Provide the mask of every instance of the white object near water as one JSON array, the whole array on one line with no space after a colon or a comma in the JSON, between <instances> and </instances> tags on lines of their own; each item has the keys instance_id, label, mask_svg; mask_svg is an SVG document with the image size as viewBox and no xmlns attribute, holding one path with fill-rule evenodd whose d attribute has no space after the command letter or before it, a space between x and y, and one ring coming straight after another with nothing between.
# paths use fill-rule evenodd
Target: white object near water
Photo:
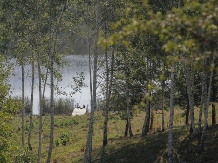
<instances>
[{"instance_id":1,"label":"white object near water","mask_svg":"<svg viewBox=\"0 0 218 163\"><path fill-rule=\"evenodd\" d=\"M86 108L75 108L72 113L72 117L73 116L79 115L80 116L85 114L87 110Z\"/></svg>"}]
</instances>

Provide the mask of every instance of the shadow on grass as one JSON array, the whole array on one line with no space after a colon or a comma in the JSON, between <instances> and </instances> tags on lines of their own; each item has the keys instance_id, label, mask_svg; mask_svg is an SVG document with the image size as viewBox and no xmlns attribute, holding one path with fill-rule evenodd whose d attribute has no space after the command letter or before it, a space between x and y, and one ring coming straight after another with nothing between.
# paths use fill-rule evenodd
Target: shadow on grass
<instances>
[{"instance_id":1,"label":"shadow on grass","mask_svg":"<svg viewBox=\"0 0 218 163\"><path fill-rule=\"evenodd\" d=\"M218 163L218 125L214 126L211 126L207 129L206 134L204 149L204 152L200 153L199 154L198 141L199 137L198 136L188 135L178 144L178 153L180 156L180 160L181 162L194 163Z\"/></svg>"},{"instance_id":2,"label":"shadow on grass","mask_svg":"<svg viewBox=\"0 0 218 163\"><path fill-rule=\"evenodd\" d=\"M127 163L163 163L168 162L168 155L167 151L168 145L168 131L164 131L166 132L161 132L150 134L149 134L143 138L142 139L140 135L137 135L133 137L124 137L111 140L109 140L109 144L104 148L106 149L97 149L95 150L100 151L96 159L93 159L93 163ZM186 127L176 127L174 130L174 135L175 141L179 141L181 137L185 137L186 136L188 131Z\"/></svg>"}]
</instances>

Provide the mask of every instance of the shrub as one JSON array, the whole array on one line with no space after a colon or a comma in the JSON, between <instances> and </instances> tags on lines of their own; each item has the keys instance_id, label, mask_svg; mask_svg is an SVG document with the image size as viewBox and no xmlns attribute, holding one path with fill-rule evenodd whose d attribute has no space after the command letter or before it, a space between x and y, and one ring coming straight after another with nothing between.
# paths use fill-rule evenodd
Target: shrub
<instances>
[{"instance_id":1,"label":"shrub","mask_svg":"<svg viewBox=\"0 0 218 163\"><path fill-rule=\"evenodd\" d=\"M55 140L55 145L58 146L59 146L59 141L57 140L59 139Z\"/></svg>"},{"instance_id":2,"label":"shrub","mask_svg":"<svg viewBox=\"0 0 218 163\"><path fill-rule=\"evenodd\" d=\"M60 136L61 143L64 147L67 143L68 141L69 143L69 138L68 134L64 133L63 132Z\"/></svg>"}]
</instances>

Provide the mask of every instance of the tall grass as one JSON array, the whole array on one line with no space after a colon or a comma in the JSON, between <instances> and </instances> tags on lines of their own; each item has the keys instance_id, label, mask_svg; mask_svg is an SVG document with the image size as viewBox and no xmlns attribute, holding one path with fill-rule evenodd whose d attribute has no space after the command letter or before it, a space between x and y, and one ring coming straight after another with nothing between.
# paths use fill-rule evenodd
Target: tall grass
<instances>
[{"instance_id":1,"label":"tall grass","mask_svg":"<svg viewBox=\"0 0 218 163\"><path fill-rule=\"evenodd\" d=\"M54 111L55 115L71 115L73 111L74 107L74 99L68 98L58 98L54 100ZM43 115L49 114L50 112L50 99L48 98L46 98L42 100ZM31 107L31 101L29 97L25 97L24 100L25 113L28 114L30 113ZM13 98L21 101L21 96L17 96Z\"/></svg>"},{"instance_id":2,"label":"tall grass","mask_svg":"<svg viewBox=\"0 0 218 163\"><path fill-rule=\"evenodd\" d=\"M57 115L63 115L61 114L67 115L71 115L73 111L74 107L74 99L68 98L59 98L54 100L54 114ZM46 98L42 101L43 113L44 114L48 114L50 111L50 99Z\"/></svg>"}]
</instances>

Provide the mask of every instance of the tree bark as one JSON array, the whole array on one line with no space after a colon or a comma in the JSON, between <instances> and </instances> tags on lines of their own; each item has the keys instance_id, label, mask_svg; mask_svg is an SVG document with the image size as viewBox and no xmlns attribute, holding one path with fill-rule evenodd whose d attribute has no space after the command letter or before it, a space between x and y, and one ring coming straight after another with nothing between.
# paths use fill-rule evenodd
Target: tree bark
<instances>
[{"instance_id":1,"label":"tree bark","mask_svg":"<svg viewBox=\"0 0 218 163\"><path fill-rule=\"evenodd\" d=\"M207 81L206 83L207 79L207 73L206 75L204 67L206 66L205 59L203 61L202 79L202 83L201 98L201 104L199 113L198 128L199 135L201 134L202 128L201 126L202 122L202 117L203 107L205 106L207 97Z\"/></svg>"},{"instance_id":2,"label":"tree bark","mask_svg":"<svg viewBox=\"0 0 218 163\"><path fill-rule=\"evenodd\" d=\"M212 104L212 125L216 125L216 113L215 104Z\"/></svg>"},{"instance_id":3,"label":"tree bark","mask_svg":"<svg viewBox=\"0 0 218 163\"><path fill-rule=\"evenodd\" d=\"M215 56L217 55L216 50L216 49L214 46L213 49L212 53L213 55L211 64L212 68L210 75L209 84L208 90L207 93L207 97L204 110L204 126L203 128L201 137L200 146L199 145L200 152L203 152L204 150L204 143L206 132L206 130L208 126L208 110L210 99L211 90L212 84L213 75L214 65Z\"/></svg>"},{"instance_id":4,"label":"tree bark","mask_svg":"<svg viewBox=\"0 0 218 163\"><path fill-rule=\"evenodd\" d=\"M146 102L146 114L143 126L142 131L142 135L143 137L146 136L149 131L150 117L150 102L147 97Z\"/></svg>"},{"instance_id":5,"label":"tree bark","mask_svg":"<svg viewBox=\"0 0 218 163\"><path fill-rule=\"evenodd\" d=\"M185 124L188 125L189 119L188 121L189 117L189 99L187 97L187 103L186 116Z\"/></svg>"},{"instance_id":6,"label":"tree bark","mask_svg":"<svg viewBox=\"0 0 218 163\"><path fill-rule=\"evenodd\" d=\"M46 163L50 163L52 152L53 146L54 122L54 53L52 51L52 28L51 30L52 24L52 12L53 0L50 0L49 7L49 60L50 78L50 110L50 115L51 119L50 124L50 140L48 152L48 155Z\"/></svg>"},{"instance_id":7,"label":"tree bark","mask_svg":"<svg viewBox=\"0 0 218 163\"><path fill-rule=\"evenodd\" d=\"M193 96L194 90L194 75L191 74L191 69L188 70L187 66L185 64L185 74L186 78L187 90L189 102L190 119L191 123L190 132L196 134L195 124L194 113L194 94Z\"/></svg>"},{"instance_id":8,"label":"tree bark","mask_svg":"<svg viewBox=\"0 0 218 163\"><path fill-rule=\"evenodd\" d=\"M88 134L87 139L85 152L83 162L86 163L91 163L92 161L92 144L93 128L93 124L94 112L96 109L96 103L97 85L97 69L98 53L98 49L97 45L99 34L99 10L100 1L98 0L96 2L96 32L95 39L94 56L94 61L93 78L93 91L91 105L91 109L90 118Z\"/></svg>"},{"instance_id":9,"label":"tree bark","mask_svg":"<svg viewBox=\"0 0 218 163\"><path fill-rule=\"evenodd\" d=\"M35 75L34 70L35 72L34 59L34 55L32 55L32 78L31 93L31 103L30 118L29 132L28 135L28 147L30 151L32 150L31 141L30 143L31 138L33 123L32 119L33 111L33 95L34 91L33 93L34 89L34 81Z\"/></svg>"},{"instance_id":10,"label":"tree bark","mask_svg":"<svg viewBox=\"0 0 218 163\"><path fill-rule=\"evenodd\" d=\"M169 127L168 143L168 149L169 163L173 163L173 150L172 145L173 141L172 143L173 137L173 125L174 109L174 105L173 107L174 103L174 73L175 67L173 64L171 74L170 93L170 112Z\"/></svg>"},{"instance_id":11,"label":"tree bark","mask_svg":"<svg viewBox=\"0 0 218 163\"><path fill-rule=\"evenodd\" d=\"M49 68L46 69L45 80L43 86L42 96L42 100L46 99L45 98L45 90L47 82L49 70ZM48 62L48 64L49 64L49 63Z\"/></svg>"},{"instance_id":12,"label":"tree bark","mask_svg":"<svg viewBox=\"0 0 218 163\"><path fill-rule=\"evenodd\" d=\"M110 78L110 82L109 79L109 71L108 67L107 52L106 55L106 72L107 70L106 75L107 73L106 80L106 102L105 115L104 124L103 139L103 146L106 146L107 144L107 131L108 117L109 107L111 92L112 83L113 75L114 58L114 48L113 46L112 53L111 63Z\"/></svg>"},{"instance_id":13,"label":"tree bark","mask_svg":"<svg viewBox=\"0 0 218 163\"><path fill-rule=\"evenodd\" d=\"M142 137L146 136L149 131L150 115L150 102L147 96L146 99L146 113L143 126L142 131ZM150 91L149 93L149 87L148 89L150 77L148 76L150 76L149 73L150 68L149 67L149 61L147 56L147 70L146 74L147 78L147 82L146 86L147 92L145 92L149 95L151 95Z\"/></svg>"},{"instance_id":14,"label":"tree bark","mask_svg":"<svg viewBox=\"0 0 218 163\"><path fill-rule=\"evenodd\" d=\"M175 70L175 66L176 65L172 64L171 76L170 91L170 112L169 127L168 143L168 153L169 159L168 157L169 163L173 163L173 142L172 144L173 138L173 125L174 109L174 80L175 76L174 72ZM178 7L179 9L181 4L181 0L179 0L178 3ZM175 55L174 53L173 56Z\"/></svg>"},{"instance_id":15,"label":"tree bark","mask_svg":"<svg viewBox=\"0 0 218 163\"><path fill-rule=\"evenodd\" d=\"M130 110L130 103L129 90L129 86L128 79L125 79L127 80L126 83L126 101L127 113L127 117L126 130L124 135L127 136L128 136L128 130L129 132L130 137L134 136L133 135L131 127L131 123ZM128 76L126 77L128 78Z\"/></svg>"},{"instance_id":16,"label":"tree bark","mask_svg":"<svg viewBox=\"0 0 218 163\"><path fill-rule=\"evenodd\" d=\"M40 163L41 157L42 140L42 106L41 91L41 74L40 59L40 55L38 51L38 78L39 82L38 80L39 84L39 127L38 125L39 129L39 138L38 136L39 141L38 144L39 142L38 149L38 163Z\"/></svg>"},{"instance_id":17,"label":"tree bark","mask_svg":"<svg viewBox=\"0 0 218 163\"><path fill-rule=\"evenodd\" d=\"M214 73L212 81L212 103L213 101L212 108L212 125L216 125L216 110L215 105L217 93L217 89L216 85L218 85L216 83L217 81L215 77L215 72L216 74L215 70L213 73ZM215 58L214 62L216 63L217 61ZM217 66L217 64L214 65Z\"/></svg>"},{"instance_id":18,"label":"tree bark","mask_svg":"<svg viewBox=\"0 0 218 163\"><path fill-rule=\"evenodd\" d=\"M150 130L151 132L153 130L153 126L154 118L154 113L155 112L151 111L151 117Z\"/></svg>"},{"instance_id":19,"label":"tree bark","mask_svg":"<svg viewBox=\"0 0 218 163\"><path fill-rule=\"evenodd\" d=\"M165 130L165 126L164 117L164 92L165 84L163 80L162 83L162 132L166 131Z\"/></svg>"},{"instance_id":20,"label":"tree bark","mask_svg":"<svg viewBox=\"0 0 218 163\"><path fill-rule=\"evenodd\" d=\"M22 145L24 148L25 142L24 127L24 122L25 114L25 110L24 95L24 88L25 90L24 85L24 79L25 81L24 76L24 63L23 62L25 61L21 61L22 76Z\"/></svg>"}]
</instances>

